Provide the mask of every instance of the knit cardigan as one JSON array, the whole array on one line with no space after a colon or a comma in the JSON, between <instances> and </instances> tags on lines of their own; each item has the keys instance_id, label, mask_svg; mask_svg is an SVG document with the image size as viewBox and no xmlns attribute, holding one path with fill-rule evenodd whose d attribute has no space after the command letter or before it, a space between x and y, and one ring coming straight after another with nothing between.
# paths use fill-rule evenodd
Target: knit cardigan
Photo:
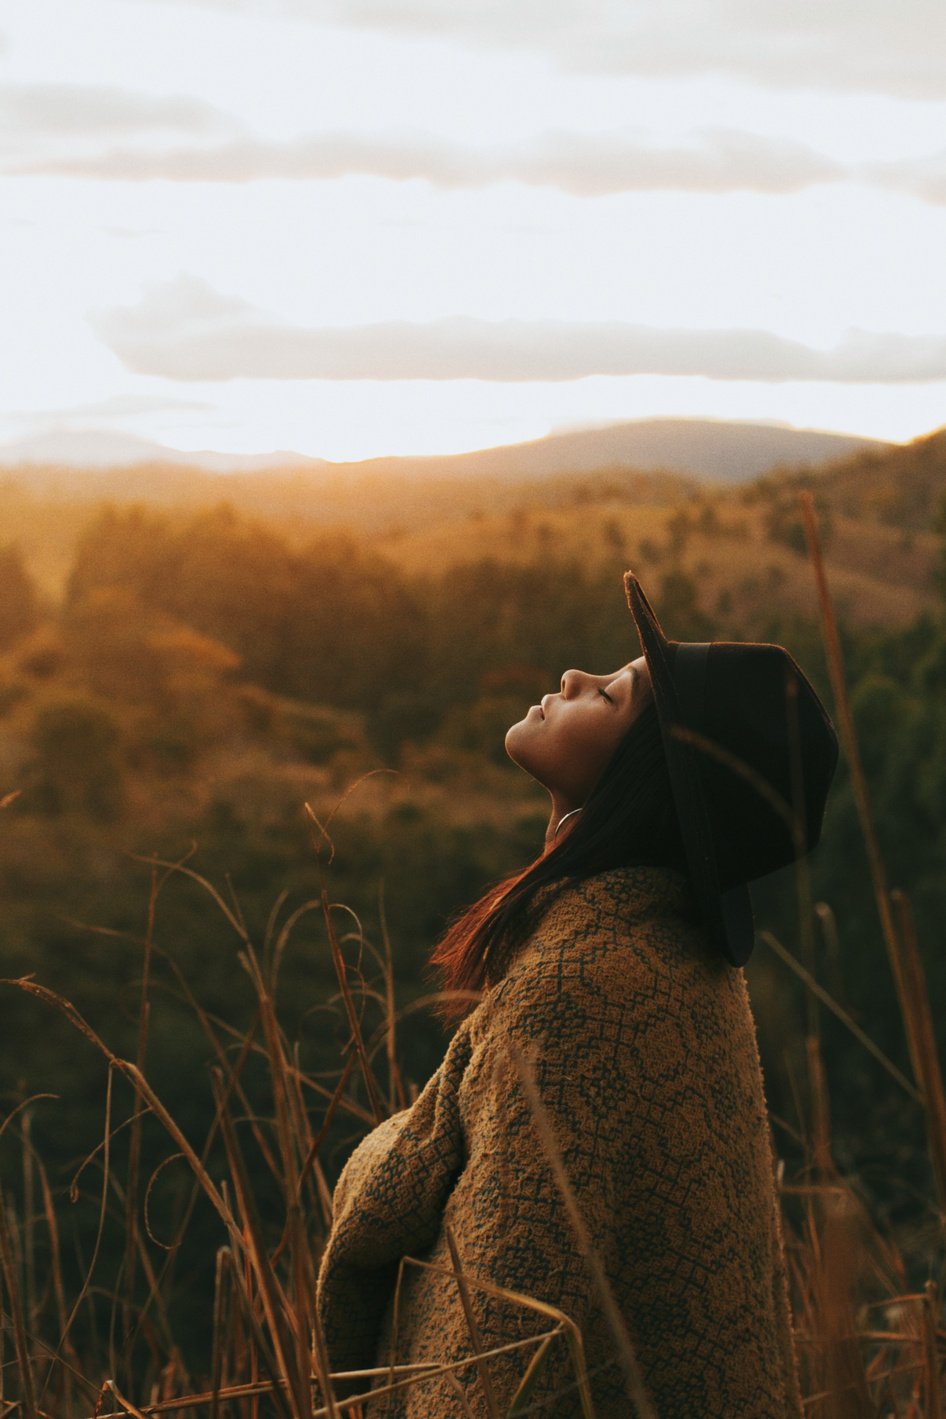
<instances>
[{"instance_id":1,"label":"knit cardigan","mask_svg":"<svg viewBox=\"0 0 946 1419\"><path fill-rule=\"evenodd\" d=\"M558 1308L580 1328L596 1419L628 1419L637 1413L613 1323L575 1231L523 1082L524 1059L589 1239L603 1271L654 1415L664 1419L802 1419L761 1063L743 971L722 961L702 931L687 879L672 869L630 866L573 883L551 899L508 971L458 1027L441 1064L413 1105L376 1127L352 1153L334 1193L334 1218L318 1276L317 1307L333 1372L382 1365L450 1362L551 1330L555 1320L518 1300L476 1288L479 1280ZM370 1419L444 1419L491 1414L480 1366L468 1362L449 1378L434 1376L368 1402ZM561 1334L548 1345L528 1412L565 1419L582 1414L570 1350ZM495 1413L504 1414L538 1345L538 1341L486 1361ZM454 1236L480 1344L474 1345L445 1230ZM404 1264L395 1306L394 1293L403 1256L429 1265Z\"/></svg>"}]
</instances>

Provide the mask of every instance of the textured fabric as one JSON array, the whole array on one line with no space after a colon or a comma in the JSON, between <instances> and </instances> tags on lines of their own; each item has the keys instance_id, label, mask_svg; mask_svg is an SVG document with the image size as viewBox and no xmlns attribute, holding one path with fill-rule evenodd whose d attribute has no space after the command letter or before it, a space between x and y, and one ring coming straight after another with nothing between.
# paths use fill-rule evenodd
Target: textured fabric
<instances>
[{"instance_id":1,"label":"textured fabric","mask_svg":"<svg viewBox=\"0 0 946 1419\"><path fill-rule=\"evenodd\" d=\"M333 1221L319 1276L318 1306L333 1369L460 1359L473 1353L458 1287L451 1276L405 1265L394 1334L392 1292L403 1255L452 1269L443 1223L451 1225L466 1273L566 1311L581 1329L598 1419L633 1416L616 1339L603 1312L507 1047L511 1040L528 1059L578 1204L629 1334L649 1399L659 1419L801 1419L771 1148L755 1031L743 972L720 960L699 924L687 879L668 868L636 867L610 871L570 886L552 901L508 972L458 1028L436 1073L413 1105L375 1129L352 1153L336 1189ZM465 1412L454 1388L438 1378L368 1404L370 1419L443 1419ZM484 1349L549 1330L549 1318L470 1287ZM567 1419L580 1413L568 1351L558 1337L550 1347L530 1412ZM504 1413L535 1345L488 1362L493 1391ZM489 1413L474 1364L455 1372L475 1419Z\"/></svg>"}]
</instances>

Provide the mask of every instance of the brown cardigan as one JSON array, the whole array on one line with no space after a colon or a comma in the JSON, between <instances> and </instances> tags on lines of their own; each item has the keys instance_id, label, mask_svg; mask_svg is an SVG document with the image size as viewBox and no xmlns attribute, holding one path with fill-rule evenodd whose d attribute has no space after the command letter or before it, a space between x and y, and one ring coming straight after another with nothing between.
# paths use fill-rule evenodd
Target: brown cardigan
<instances>
[{"instance_id":1,"label":"brown cardigan","mask_svg":"<svg viewBox=\"0 0 946 1419\"><path fill-rule=\"evenodd\" d=\"M698 923L687 879L668 868L620 868L569 886L552 902L508 972L457 1029L441 1065L413 1105L376 1128L352 1153L334 1195L334 1222L321 1265L317 1301L333 1371L387 1364L392 1353L397 1364L460 1359L473 1351L456 1279L408 1264L399 1293L397 1337L392 1337L392 1291L402 1255L452 1269L443 1221L455 1235L484 1349L550 1329L549 1320L524 1306L475 1290L477 1277L566 1311L581 1329L597 1419L629 1419L634 1413L615 1337L580 1249L506 1042L511 1040L529 1062L571 1186L633 1345L637 1364L657 1419L801 1419L770 1137L756 1037L743 972L718 958ZM446 1419L466 1412L453 1384L433 1378L366 1406L373 1419ZM529 1412L566 1419L581 1414L567 1345L557 1336L547 1354ZM536 1346L488 1361L493 1393L503 1415ZM476 1365L455 1372L475 1419L489 1413Z\"/></svg>"}]
</instances>

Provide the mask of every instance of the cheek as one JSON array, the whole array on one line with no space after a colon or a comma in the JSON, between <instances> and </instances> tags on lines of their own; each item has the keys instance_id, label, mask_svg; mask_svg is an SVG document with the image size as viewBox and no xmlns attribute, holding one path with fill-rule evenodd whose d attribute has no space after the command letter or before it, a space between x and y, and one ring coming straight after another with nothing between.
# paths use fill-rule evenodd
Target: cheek
<instances>
[{"instance_id":1,"label":"cheek","mask_svg":"<svg viewBox=\"0 0 946 1419\"><path fill-rule=\"evenodd\" d=\"M560 790L573 802L580 803L586 799L609 761L614 749L613 736L599 724L577 719L561 725L557 733L541 745L541 767L544 782L549 786Z\"/></svg>"},{"instance_id":2,"label":"cheek","mask_svg":"<svg viewBox=\"0 0 946 1419\"><path fill-rule=\"evenodd\" d=\"M600 727L578 726L570 741L564 748L564 759L574 786L583 796L587 796L600 777L616 748L616 737L612 743L613 736L601 732Z\"/></svg>"},{"instance_id":3,"label":"cheek","mask_svg":"<svg viewBox=\"0 0 946 1419\"><path fill-rule=\"evenodd\" d=\"M505 737L505 748L510 759L549 789L559 791L577 803L584 801L610 760L621 734L613 726L575 715L569 719L561 719L556 723L527 717L511 726Z\"/></svg>"}]
</instances>

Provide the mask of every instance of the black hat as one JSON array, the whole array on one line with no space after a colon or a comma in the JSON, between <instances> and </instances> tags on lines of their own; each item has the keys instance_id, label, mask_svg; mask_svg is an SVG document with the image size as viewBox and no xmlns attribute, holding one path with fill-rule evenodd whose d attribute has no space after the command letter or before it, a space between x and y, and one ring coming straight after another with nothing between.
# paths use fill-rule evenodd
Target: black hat
<instances>
[{"instance_id":1,"label":"black hat","mask_svg":"<svg viewBox=\"0 0 946 1419\"><path fill-rule=\"evenodd\" d=\"M665 636L635 574L627 572L624 579L628 604L635 620L650 675L690 879L712 940L734 966L746 963L755 942L749 883L807 854L818 842L827 795L838 758L838 738L827 712L807 678L784 647L766 643L713 641L708 643L674 642Z\"/></svg>"}]
</instances>

